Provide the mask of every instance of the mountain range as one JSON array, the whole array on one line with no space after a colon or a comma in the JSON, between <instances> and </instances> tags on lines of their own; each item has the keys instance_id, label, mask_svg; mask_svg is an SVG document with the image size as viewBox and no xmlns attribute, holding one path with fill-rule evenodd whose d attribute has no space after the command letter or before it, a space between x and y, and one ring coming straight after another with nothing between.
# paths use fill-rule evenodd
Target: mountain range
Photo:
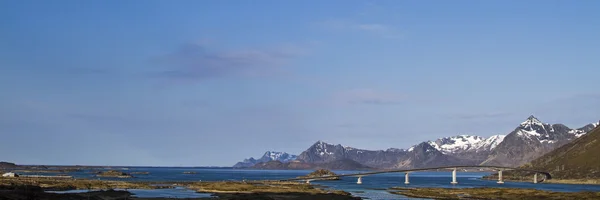
<instances>
[{"instance_id":1,"label":"mountain range","mask_svg":"<svg viewBox=\"0 0 600 200\"><path fill-rule=\"evenodd\" d=\"M252 157L245 159L241 162L236 163L233 167L236 168L244 168L251 167L259 163L265 163L271 161L279 161L283 163L285 163L296 160L297 156L298 155L292 155L284 152L268 151L263 154L263 156L258 159L255 159Z\"/></svg>"},{"instance_id":2,"label":"mountain range","mask_svg":"<svg viewBox=\"0 0 600 200\"><path fill-rule=\"evenodd\" d=\"M582 136L599 125L600 123L593 123L577 129L572 129L562 124L548 124L542 122L534 116L530 116L507 135L495 135L487 138L478 136L462 135L440 138L436 140L423 142L406 149L391 148L386 150L367 150L344 146L331 144L319 140L296 157L291 155L289 159L275 159L268 155L272 152L267 152L261 159L257 160L251 158L238 163L233 167L274 168L275 164L267 165L256 165L272 161L279 161L283 163L294 161L294 164L283 164L281 168L288 168L292 165L294 169L303 167L314 168L317 164L321 167L340 168L348 169L347 166L340 165L338 161L352 161L370 168L385 169L402 169L456 165L496 165L514 167L522 165ZM327 165L337 161L338 165ZM306 165L296 164L305 163Z\"/></svg>"}]
</instances>

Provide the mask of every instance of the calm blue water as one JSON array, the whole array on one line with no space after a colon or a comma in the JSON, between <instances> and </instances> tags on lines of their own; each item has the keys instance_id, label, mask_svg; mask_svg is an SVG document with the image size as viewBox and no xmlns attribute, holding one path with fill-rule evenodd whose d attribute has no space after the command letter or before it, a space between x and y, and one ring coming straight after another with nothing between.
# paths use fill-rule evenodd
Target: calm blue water
<instances>
[{"instance_id":1,"label":"calm blue water","mask_svg":"<svg viewBox=\"0 0 600 200\"><path fill-rule=\"evenodd\" d=\"M408 198L390 194L383 190L391 187L444 187L448 188L453 187L459 188L472 187L477 187L532 188L546 190L566 192L585 191L600 191L600 185L543 184L538 184L518 182L506 182L500 186L496 181L480 180L482 176L489 174L485 172L458 172L457 177L458 185L451 185L451 172L416 172L410 174L410 184L407 186L404 183L404 173L398 173L380 174L363 177L362 180L363 184L356 184L357 178L353 177L345 177L339 181L312 181L311 184L326 186L335 189L345 190L352 193L356 196L365 197L371 199L406 199ZM130 179L98 178L102 180L152 181L210 181L233 180L271 180L293 178L311 173L313 170L253 170L219 169L177 168L137 168L119 169L115 169L126 172L151 172L148 175L134 174L136 178ZM140 197L205 197L210 195L195 193L192 191L181 188L154 190L128 190ZM68 173L76 178L89 178L98 179L89 171ZM340 174L356 173L360 171L334 171L335 173ZM195 172L198 174L183 174L183 172ZM52 174L37 173L41 175L56 175Z\"/></svg>"}]
</instances>

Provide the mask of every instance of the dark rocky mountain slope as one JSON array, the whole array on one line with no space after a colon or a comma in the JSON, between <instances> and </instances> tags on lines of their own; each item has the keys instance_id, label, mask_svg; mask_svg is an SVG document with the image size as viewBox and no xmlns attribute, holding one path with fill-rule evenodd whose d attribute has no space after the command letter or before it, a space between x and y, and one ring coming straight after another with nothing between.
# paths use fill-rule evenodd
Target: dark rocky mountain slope
<instances>
[{"instance_id":1,"label":"dark rocky mountain slope","mask_svg":"<svg viewBox=\"0 0 600 200\"><path fill-rule=\"evenodd\" d=\"M595 129L575 140L540 157L525 165L525 167L531 167L551 172L555 178L570 179L596 179L600 178L600 127L596 127Z\"/></svg>"},{"instance_id":2,"label":"dark rocky mountain slope","mask_svg":"<svg viewBox=\"0 0 600 200\"><path fill-rule=\"evenodd\" d=\"M339 160L335 160L330 162L318 163L309 163L297 161L289 162L285 163L280 161L270 161L262 163L258 163L250 168L257 169L317 169L340 170L368 170L373 168L361 164L355 161L347 159L341 159Z\"/></svg>"},{"instance_id":3,"label":"dark rocky mountain slope","mask_svg":"<svg viewBox=\"0 0 600 200\"><path fill-rule=\"evenodd\" d=\"M596 125L592 124L580 129L572 129L562 124L548 124L542 122L533 116L530 116L527 120L522 123L509 134L504 139L490 154L488 158L480 164L485 165L494 165L516 167L531 161L585 134L589 128Z\"/></svg>"}]
</instances>

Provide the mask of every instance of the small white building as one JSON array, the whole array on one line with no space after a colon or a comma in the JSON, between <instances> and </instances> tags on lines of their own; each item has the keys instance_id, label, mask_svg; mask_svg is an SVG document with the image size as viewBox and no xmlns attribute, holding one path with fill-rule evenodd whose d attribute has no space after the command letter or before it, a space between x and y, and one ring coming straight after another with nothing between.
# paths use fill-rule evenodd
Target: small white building
<instances>
[{"instance_id":1,"label":"small white building","mask_svg":"<svg viewBox=\"0 0 600 200\"><path fill-rule=\"evenodd\" d=\"M17 177L19 176L15 173L11 172L7 173L6 173L1 176L3 177Z\"/></svg>"}]
</instances>

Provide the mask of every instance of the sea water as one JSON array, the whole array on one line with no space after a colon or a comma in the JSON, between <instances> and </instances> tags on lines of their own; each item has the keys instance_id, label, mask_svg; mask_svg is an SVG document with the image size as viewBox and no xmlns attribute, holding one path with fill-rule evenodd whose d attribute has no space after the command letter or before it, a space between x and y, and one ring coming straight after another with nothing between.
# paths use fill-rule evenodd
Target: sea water
<instances>
[{"instance_id":1,"label":"sea water","mask_svg":"<svg viewBox=\"0 0 600 200\"><path fill-rule=\"evenodd\" d=\"M590 191L600 191L600 185L553 184L520 182L507 182L498 185L495 180L481 180L482 177L489 174L489 172L457 172L457 185L450 184L452 177L451 172L414 172L409 175L410 184L404 185L404 173L391 173L366 176L362 178L362 184L357 184L357 177L342 177L342 180L334 181L311 181L311 184L325 186L334 189L343 190L351 193L356 196L372 199L409 199L402 196L388 193L385 189L393 187L430 187L453 188L490 187L515 188L531 188L545 190L565 192ZM292 178L305 175L313 170L250 170L228 169L184 168L154 167L130 167L126 169L114 169L128 173L137 172L149 172L149 174L133 174L134 178L126 179L94 177L93 170L67 173L75 178L86 178L106 180L151 181L205 181L276 180ZM143 190L127 190L139 197L175 197L179 198L202 197L211 196L207 194L200 194L184 188L175 188L173 189ZM357 173L361 171L333 171L337 174L344 174ZM50 173L36 173L42 175L54 175ZM184 174L184 172L196 172L191 174Z\"/></svg>"}]
</instances>

